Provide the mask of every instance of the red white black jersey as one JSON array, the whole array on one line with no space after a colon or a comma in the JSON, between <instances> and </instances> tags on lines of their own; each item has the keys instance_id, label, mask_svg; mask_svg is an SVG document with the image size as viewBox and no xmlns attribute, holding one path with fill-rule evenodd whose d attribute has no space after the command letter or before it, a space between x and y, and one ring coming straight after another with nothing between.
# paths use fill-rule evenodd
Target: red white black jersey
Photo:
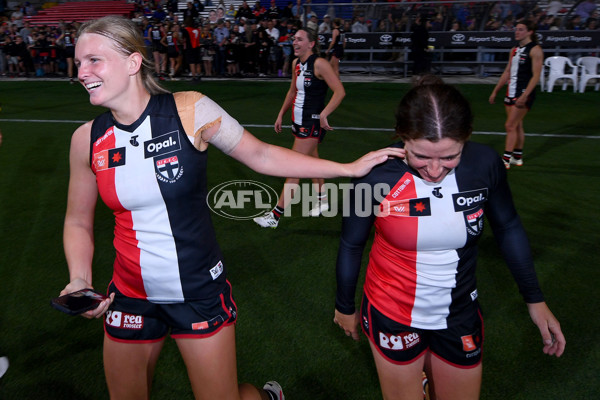
<instances>
[{"instance_id":1,"label":"red white black jersey","mask_svg":"<svg viewBox=\"0 0 600 400\"><path fill-rule=\"evenodd\" d=\"M185 27L184 31L188 33L184 35L184 36L186 43L186 48L188 49L192 48L194 49L200 46L200 33L201 35L200 29L199 29L195 27Z\"/></svg>"},{"instance_id":2,"label":"red white black jersey","mask_svg":"<svg viewBox=\"0 0 600 400\"><path fill-rule=\"evenodd\" d=\"M157 26L152 26L151 29L152 29L151 34L152 41L158 44L162 38L163 34L161 32L159 27Z\"/></svg>"},{"instance_id":3,"label":"red white black jersey","mask_svg":"<svg viewBox=\"0 0 600 400\"><path fill-rule=\"evenodd\" d=\"M518 46L512 49L509 62L509 79L507 87L507 92L506 96L510 98L515 98L520 96L525 90L533 75L532 68L532 64L530 54L531 49L537 44L533 42L531 42L526 45L521 47Z\"/></svg>"},{"instance_id":4,"label":"red white black jersey","mask_svg":"<svg viewBox=\"0 0 600 400\"><path fill-rule=\"evenodd\" d=\"M177 38L175 36L173 31L168 31L166 35L167 49L168 54L173 54L178 53L179 49L179 46L177 42Z\"/></svg>"},{"instance_id":5,"label":"red white black jersey","mask_svg":"<svg viewBox=\"0 0 600 400\"><path fill-rule=\"evenodd\" d=\"M75 45L75 41L73 35L70 33L66 33L63 38L64 42L64 46L65 48L70 47L74 47Z\"/></svg>"},{"instance_id":6,"label":"red white black jersey","mask_svg":"<svg viewBox=\"0 0 600 400\"><path fill-rule=\"evenodd\" d=\"M95 174L100 195L107 206L113 210L115 217L114 245L116 250L113 280L119 290L126 296L167 303L210 298L221 292L225 285L226 273L206 202L206 172L207 154L196 149L185 132L172 93L152 96L145 111L135 123L127 126L117 123L109 111L94 120L91 132L91 167Z\"/></svg>"},{"instance_id":7,"label":"red white black jersey","mask_svg":"<svg viewBox=\"0 0 600 400\"><path fill-rule=\"evenodd\" d=\"M295 69L296 79L296 86L297 92L293 102L292 122L298 125L308 124L312 120L319 120L321 111L325 108L325 97L328 87L327 83L315 76L314 66L317 55L313 54L303 63L298 59Z\"/></svg>"},{"instance_id":8,"label":"red white black jersey","mask_svg":"<svg viewBox=\"0 0 600 400\"><path fill-rule=\"evenodd\" d=\"M423 329L443 329L460 322L464 312L476 306L477 293L475 272L477 253L477 242L483 231L484 213L489 221L502 251L526 301L533 303L543 299L536 276L526 235L513 204L502 161L492 148L467 141L464 147L459 165L440 182L432 183L421 179L417 172L400 159L392 159L374 169L367 176L353 181L355 187L350 193L350 216L344 217L337 266L338 287L335 307L343 313L349 314L355 311L354 297L363 250L374 224L375 235L369 258L364 289L366 295L373 306L390 318L402 324ZM379 214L361 214L361 207L366 204L376 204Z\"/></svg>"}]
</instances>

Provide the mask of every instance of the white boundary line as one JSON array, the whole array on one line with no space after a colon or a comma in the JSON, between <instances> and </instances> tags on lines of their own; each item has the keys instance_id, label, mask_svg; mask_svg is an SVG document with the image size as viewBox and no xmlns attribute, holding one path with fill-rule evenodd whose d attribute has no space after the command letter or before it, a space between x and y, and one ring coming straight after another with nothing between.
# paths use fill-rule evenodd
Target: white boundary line
<instances>
[{"instance_id":1,"label":"white boundary line","mask_svg":"<svg viewBox=\"0 0 600 400\"><path fill-rule=\"evenodd\" d=\"M0 123L5 122L41 123L65 123L82 124L89 121L67 120L43 120L21 119L0 119ZM549 134L533 133L526 133L526 136L535 137L573 138L582 139L600 139L600 136L584 135ZM386 128L372 128L350 127L339 127L339 126L334 129L339 130L363 131L394 132L394 129ZM505 135L505 132L474 131L473 135ZM271 128L273 125L251 124L241 124L245 127L267 128ZM283 125L284 128L291 128L291 126Z\"/></svg>"}]
</instances>

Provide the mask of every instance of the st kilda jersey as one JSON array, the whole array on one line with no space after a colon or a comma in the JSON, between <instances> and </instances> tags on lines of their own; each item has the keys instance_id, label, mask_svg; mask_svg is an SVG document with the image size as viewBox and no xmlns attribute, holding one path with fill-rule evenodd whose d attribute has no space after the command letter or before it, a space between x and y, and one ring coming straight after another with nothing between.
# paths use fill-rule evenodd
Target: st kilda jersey
<instances>
[{"instance_id":1,"label":"st kilda jersey","mask_svg":"<svg viewBox=\"0 0 600 400\"><path fill-rule=\"evenodd\" d=\"M210 217L206 199L207 192L206 183L207 154L196 149L184 131L172 93L152 96L145 111L135 123L125 126L115 121L109 111L94 119L91 132L91 167L96 176L99 192L104 202L115 214L114 246L116 251L113 280L118 289L127 296L157 302L179 302L213 297L223 290L226 274Z\"/></svg>"},{"instance_id":2,"label":"st kilda jersey","mask_svg":"<svg viewBox=\"0 0 600 400\"><path fill-rule=\"evenodd\" d=\"M531 42L526 45L521 47L518 46L512 49L511 56L509 61L510 65L509 70L509 78L506 97L511 98L519 97L525 90L533 75L532 68L532 63L530 55L531 50L536 44L535 42ZM534 91L532 95L536 92Z\"/></svg>"},{"instance_id":3,"label":"st kilda jersey","mask_svg":"<svg viewBox=\"0 0 600 400\"><path fill-rule=\"evenodd\" d=\"M536 276L526 235L513 204L502 161L493 149L477 143L466 142L459 165L440 182L432 183L424 180L401 159L395 158L373 169L367 176L353 181L354 187L349 194L350 215L344 217L337 263L337 283L336 309L349 315L355 311L354 297L364 247L374 224L375 232L367 269L364 291L373 306L390 318L402 324L423 329L444 329L457 323L476 306L477 293L475 272L477 253L477 242L483 231L484 214L489 221L502 252L526 302L534 303L544 301ZM378 215L363 208L375 205Z\"/></svg>"},{"instance_id":4,"label":"st kilda jersey","mask_svg":"<svg viewBox=\"0 0 600 400\"><path fill-rule=\"evenodd\" d=\"M296 86L297 92L293 102L292 123L299 125L311 124L311 120L319 120L321 111L325 108L325 97L328 87L326 82L316 77L314 68L315 60L319 57L313 54L303 63L298 59L295 69L296 79Z\"/></svg>"}]
</instances>

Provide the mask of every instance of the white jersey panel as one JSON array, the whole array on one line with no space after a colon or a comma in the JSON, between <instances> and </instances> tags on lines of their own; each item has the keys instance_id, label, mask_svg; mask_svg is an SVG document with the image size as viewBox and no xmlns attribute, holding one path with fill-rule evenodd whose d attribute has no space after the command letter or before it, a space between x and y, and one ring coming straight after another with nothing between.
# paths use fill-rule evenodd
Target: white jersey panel
<instances>
[{"instance_id":1,"label":"white jersey panel","mask_svg":"<svg viewBox=\"0 0 600 400\"><path fill-rule=\"evenodd\" d=\"M428 182L421 179L415 179L415 185L417 196L421 198L429 197L432 217L419 217L417 248L417 258L416 269L417 273L415 301L412 313L413 326L431 329L447 329L447 318L452 300L452 289L456 287L456 276L459 260L458 252L454 249L463 247L467 241L463 214L454 212L453 198L451 194L459 192L454 170L447 175L442 184Z\"/></svg>"},{"instance_id":2,"label":"white jersey panel","mask_svg":"<svg viewBox=\"0 0 600 400\"><path fill-rule=\"evenodd\" d=\"M148 300L169 299L173 301L183 301L184 298L178 268L164 268L165 265L178 265L177 253L168 218L168 213L156 177L153 157L144 158L144 147L142 143L152 139L149 115L133 133L122 131L115 127L117 147L128 146L127 161L126 166L115 169L115 184L117 196L122 205L131 212L133 226L140 251L140 265L144 286ZM140 145L136 147L130 145L130 139L135 136ZM135 180L127 179L135 176Z\"/></svg>"},{"instance_id":3,"label":"white jersey panel","mask_svg":"<svg viewBox=\"0 0 600 400\"><path fill-rule=\"evenodd\" d=\"M510 66L509 82L508 87L508 97L512 98L517 97L517 77L519 69L519 62L521 55L525 50L525 47L516 47L511 55Z\"/></svg>"},{"instance_id":4,"label":"white jersey panel","mask_svg":"<svg viewBox=\"0 0 600 400\"><path fill-rule=\"evenodd\" d=\"M297 92L293 104L293 122L300 125L304 122L303 119L303 112L305 100L304 73L308 65L302 64L299 60L297 61L296 70L291 73L296 73L296 86Z\"/></svg>"}]
</instances>

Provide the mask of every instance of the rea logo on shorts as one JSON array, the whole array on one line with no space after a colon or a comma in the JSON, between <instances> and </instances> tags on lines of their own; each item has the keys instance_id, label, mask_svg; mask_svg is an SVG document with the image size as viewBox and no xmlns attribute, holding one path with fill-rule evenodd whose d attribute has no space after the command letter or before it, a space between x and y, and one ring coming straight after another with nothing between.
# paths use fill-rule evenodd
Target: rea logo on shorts
<instances>
[{"instance_id":1,"label":"rea logo on shorts","mask_svg":"<svg viewBox=\"0 0 600 400\"><path fill-rule=\"evenodd\" d=\"M143 328L143 316L130 314L119 311L108 311L106 315L106 324L116 328L125 329L130 329L139 330Z\"/></svg>"},{"instance_id":2,"label":"rea logo on shorts","mask_svg":"<svg viewBox=\"0 0 600 400\"><path fill-rule=\"evenodd\" d=\"M398 335L393 335L379 332L379 344L381 348L397 351L400 350L405 350L410 348L414 346L420 342L420 338L418 333L412 332L404 332Z\"/></svg>"}]
</instances>

